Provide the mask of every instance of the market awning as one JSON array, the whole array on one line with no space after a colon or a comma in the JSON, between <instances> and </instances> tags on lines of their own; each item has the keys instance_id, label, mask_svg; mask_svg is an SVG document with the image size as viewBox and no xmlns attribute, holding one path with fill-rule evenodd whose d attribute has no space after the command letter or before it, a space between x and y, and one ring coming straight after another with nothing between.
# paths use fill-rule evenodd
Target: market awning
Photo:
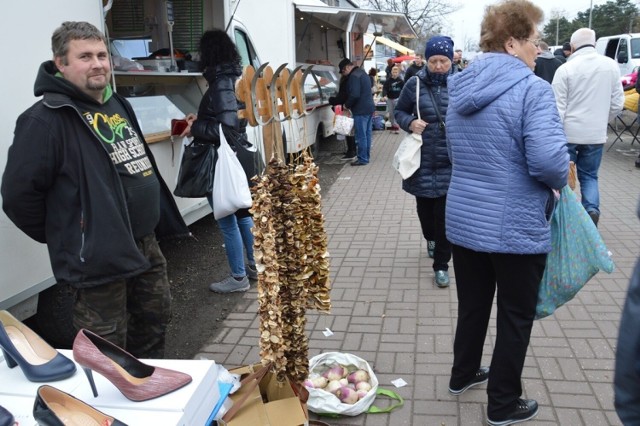
<instances>
[{"instance_id":1,"label":"market awning","mask_svg":"<svg viewBox=\"0 0 640 426\"><path fill-rule=\"evenodd\" d=\"M382 36L375 37L375 42L381 43L394 49L400 52L404 55L414 55L415 51L404 46L394 41ZM367 36L374 37L372 33Z\"/></svg>"},{"instance_id":2,"label":"market awning","mask_svg":"<svg viewBox=\"0 0 640 426\"><path fill-rule=\"evenodd\" d=\"M339 8L333 7L308 5L309 2L304 0L295 0L297 12L303 13L311 15L315 18L344 31L364 33L389 33L406 38L415 38L418 37L404 14L396 12L391 12L354 8Z\"/></svg>"}]
</instances>

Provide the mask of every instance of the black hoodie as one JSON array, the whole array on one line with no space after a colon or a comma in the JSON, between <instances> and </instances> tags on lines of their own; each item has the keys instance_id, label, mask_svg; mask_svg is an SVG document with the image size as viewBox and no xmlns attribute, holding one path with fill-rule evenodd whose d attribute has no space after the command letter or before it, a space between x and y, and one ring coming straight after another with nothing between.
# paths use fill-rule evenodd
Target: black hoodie
<instances>
[{"instance_id":1,"label":"black hoodie","mask_svg":"<svg viewBox=\"0 0 640 426\"><path fill-rule=\"evenodd\" d=\"M54 275L57 281L71 284L76 287L90 287L140 274L149 268L149 263L137 248L131 225L127 196L117 169L109 153L79 109L77 104L98 104L68 81L55 75L57 71L52 60L41 64L34 88L35 95L44 97L18 117L13 144L9 150L7 163L2 182L3 209L9 218L24 232L37 241L47 244ZM145 153L160 184L160 219L155 231L158 237L190 234L169 191L159 173L154 158L146 143L142 140ZM115 109L121 110L135 132L142 139L142 133L130 104L124 99L107 88L105 92L106 103L116 102Z\"/></svg>"}]
</instances>

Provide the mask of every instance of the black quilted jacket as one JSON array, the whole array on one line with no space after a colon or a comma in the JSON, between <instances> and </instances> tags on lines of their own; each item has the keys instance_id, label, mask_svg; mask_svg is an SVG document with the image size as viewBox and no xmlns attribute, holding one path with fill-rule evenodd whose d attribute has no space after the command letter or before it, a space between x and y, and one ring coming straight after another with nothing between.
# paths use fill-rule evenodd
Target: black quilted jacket
<instances>
[{"instance_id":1,"label":"black quilted jacket","mask_svg":"<svg viewBox=\"0 0 640 426\"><path fill-rule=\"evenodd\" d=\"M199 105L197 120L192 125L191 132L197 142L202 143L212 143L219 147L219 122L225 127L241 133L246 133L246 120L240 120L236 112L241 109L245 106L235 96L235 82L242 73L242 67L238 64L222 64L206 70L203 74L209 85Z\"/></svg>"}]
</instances>

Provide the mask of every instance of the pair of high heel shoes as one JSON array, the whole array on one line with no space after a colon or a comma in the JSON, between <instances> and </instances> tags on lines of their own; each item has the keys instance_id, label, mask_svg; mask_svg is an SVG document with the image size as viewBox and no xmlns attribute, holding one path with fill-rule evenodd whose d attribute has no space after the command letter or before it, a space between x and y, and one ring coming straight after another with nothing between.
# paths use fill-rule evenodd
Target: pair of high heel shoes
<instances>
[{"instance_id":1,"label":"pair of high heel shoes","mask_svg":"<svg viewBox=\"0 0 640 426\"><path fill-rule=\"evenodd\" d=\"M133 401L143 401L153 399L172 392L183 387L192 381L191 376L185 373L145 364L124 350L87 329L80 329L73 343L73 356L75 360L84 370L89 381L94 396L98 396L97 390L93 376L93 371L98 372L113 384L127 398Z\"/></svg>"},{"instance_id":2,"label":"pair of high heel shoes","mask_svg":"<svg viewBox=\"0 0 640 426\"><path fill-rule=\"evenodd\" d=\"M75 373L76 367L74 363L53 348L28 327L11 315L8 311L2 310L0 314L0 345L6 362L9 368L20 367L27 379L33 382L47 382L61 380L69 377Z\"/></svg>"},{"instance_id":3,"label":"pair of high heel shoes","mask_svg":"<svg viewBox=\"0 0 640 426\"><path fill-rule=\"evenodd\" d=\"M80 425L85 426L127 426L126 424L100 411L67 393L48 385L44 385L38 388L35 401L33 408L33 416L40 426L61 426L72 425L76 426Z\"/></svg>"}]
</instances>

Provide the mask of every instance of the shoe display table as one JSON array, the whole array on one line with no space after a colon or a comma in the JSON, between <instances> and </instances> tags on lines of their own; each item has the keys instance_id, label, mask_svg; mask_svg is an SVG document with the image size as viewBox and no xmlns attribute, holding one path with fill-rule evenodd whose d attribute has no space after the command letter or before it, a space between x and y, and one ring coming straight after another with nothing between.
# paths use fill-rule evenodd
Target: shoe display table
<instances>
[{"instance_id":1,"label":"shoe display table","mask_svg":"<svg viewBox=\"0 0 640 426\"><path fill-rule=\"evenodd\" d=\"M219 367L213 360L170 360L142 359L145 364L179 371L191 375L193 381L184 387L161 397L141 402L130 401L110 382L98 373L93 374L99 397L94 397L85 373L80 366L76 364L77 370L74 375L64 380L46 383L68 393L108 415L113 417L130 426L141 425L204 425L220 396L217 382ZM32 412L37 388L45 383L36 383L28 381L18 366L10 370L4 359L0 359L0 404L12 413L19 425L36 425ZM73 360L71 350L58 351Z\"/></svg>"}]
</instances>

